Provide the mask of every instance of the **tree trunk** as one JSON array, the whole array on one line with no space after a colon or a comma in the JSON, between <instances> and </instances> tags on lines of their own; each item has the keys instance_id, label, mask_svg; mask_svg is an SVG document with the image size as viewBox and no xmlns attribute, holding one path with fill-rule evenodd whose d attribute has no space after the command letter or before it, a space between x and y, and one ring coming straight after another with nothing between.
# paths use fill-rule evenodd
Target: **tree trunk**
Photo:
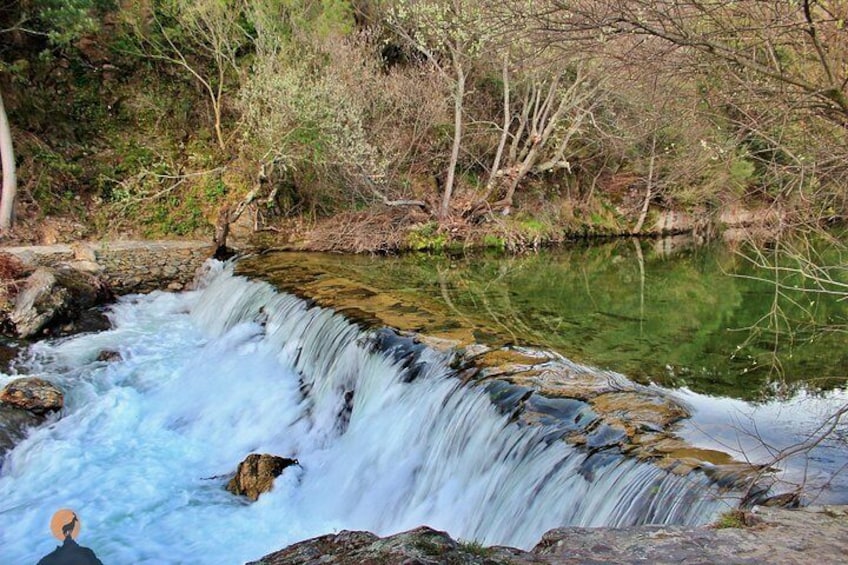
<instances>
[{"instance_id":1,"label":"tree trunk","mask_svg":"<svg viewBox=\"0 0 848 565\"><path fill-rule=\"evenodd\" d=\"M461 63L458 58L460 56L454 52L454 64L457 82L455 90L454 119L454 133L453 144L450 161L448 167L447 174L442 201L439 211L439 217L442 221L448 217L450 209L450 204L452 196L459 153L461 148L463 103L465 87L465 74Z\"/></svg>"},{"instance_id":2,"label":"tree trunk","mask_svg":"<svg viewBox=\"0 0 848 565\"><path fill-rule=\"evenodd\" d=\"M2 193L0 193L0 230L5 231L12 227L14 220L14 209L17 189L16 176L16 168L10 128L3 103L2 94L0 92L0 164L2 164Z\"/></svg>"},{"instance_id":3,"label":"tree trunk","mask_svg":"<svg viewBox=\"0 0 848 565\"><path fill-rule=\"evenodd\" d=\"M649 162L649 167L648 176L646 182L646 193L639 219L633 231L634 235L640 233L646 219L652 195L654 180L653 182L656 153L656 133L654 133L652 139L651 154Z\"/></svg>"}]
</instances>

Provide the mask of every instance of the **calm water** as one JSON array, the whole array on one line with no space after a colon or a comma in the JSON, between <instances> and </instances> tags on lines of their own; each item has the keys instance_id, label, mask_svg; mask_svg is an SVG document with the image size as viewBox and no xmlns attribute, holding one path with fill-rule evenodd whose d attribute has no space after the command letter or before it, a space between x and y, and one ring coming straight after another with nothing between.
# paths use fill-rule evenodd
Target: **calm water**
<instances>
[{"instance_id":1,"label":"calm water","mask_svg":"<svg viewBox=\"0 0 848 565\"><path fill-rule=\"evenodd\" d=\"M405 304L428 302L440 304L450 325L474 327L475 339L492 343L513 343L551 348L576 361L621 372L633 380L714 395L757 401L789 397L801 389L812 393L845 386L848 373L848 299L790 289L777 293L773 283L748 277L769 277L769 273L757 272L743 256L721 245L678 249L670 255L667 242L621 240L602 245L579 246L512 257L492 255L465 257L428 256L378 257L316 256L310 278L316 269L328 278L345 276L362 281L377 292L392 291ZM290 266L280 267L277 283L291 274ZM784 284L802 287L804 280L785 279ZM266 266L274 261L264 256L261 260Z\"/></svg>"}]
</instances>

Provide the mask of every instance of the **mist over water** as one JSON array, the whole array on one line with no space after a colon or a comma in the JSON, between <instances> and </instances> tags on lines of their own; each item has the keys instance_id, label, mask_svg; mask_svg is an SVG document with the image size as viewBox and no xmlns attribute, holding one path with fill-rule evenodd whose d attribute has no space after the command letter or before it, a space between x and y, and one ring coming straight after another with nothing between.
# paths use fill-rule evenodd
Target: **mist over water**
<instances>
[{"instance_id":1,"label":"mist over water","mask_svg":"<svg viewBox=\"0 0 848 565\"><path fill-rule=\"evenodd\" d=\"M126 297L111 309L112 331L33 345L30 354L30 372L56 383L67 392L63 416L34 431L8 455L0 472L0 563L35 562L55 547L47 524L57 508L73 508L82 520L81 544L93 548L104 563L241 563L305 538L344 529L366 529L382 535L426 524L467 540L531 547L547 529L563 525L621 526L642 523L702 524L726 507L697 473L683 478L619 456L590 457L561 441L546 442L543 427L520 427L498 413L482 390L461 387L437 352L422 351L414 379L401 360L375 350L370 336L334 313L275 292L269 285L239 278L218 263L200 291ZM240 460L253 451L297 458L301 462L278 477L273 491L251 504L222 489ZM95 361L101 350L119 350L123 359L110 363ZM0 387L14 377L1 376ZM350 407L344 398L353 391Z\"/></svg>"}]
</instances>

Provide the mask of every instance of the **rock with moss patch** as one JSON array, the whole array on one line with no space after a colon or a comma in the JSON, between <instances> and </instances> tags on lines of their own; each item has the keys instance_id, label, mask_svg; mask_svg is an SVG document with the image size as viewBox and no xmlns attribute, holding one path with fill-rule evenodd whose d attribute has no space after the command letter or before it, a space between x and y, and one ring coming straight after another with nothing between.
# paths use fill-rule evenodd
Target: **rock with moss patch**
<instances>
[{"instance_id":1,"label":"rock with moss patch","mask_svg":"<svg viewBox=\"0 0 848 565\"><path fill-rule=\"evenodd\" d=\"M530 553L518 549L502 547L486 547L474 542L457 542L444 532L424 526L381 539L369 532L355 531L344 531L307 540L266 556L247 565L340 565L366 563L421 565L450 564L487 565L543 563Z\"/></svg>"}]
</instances>

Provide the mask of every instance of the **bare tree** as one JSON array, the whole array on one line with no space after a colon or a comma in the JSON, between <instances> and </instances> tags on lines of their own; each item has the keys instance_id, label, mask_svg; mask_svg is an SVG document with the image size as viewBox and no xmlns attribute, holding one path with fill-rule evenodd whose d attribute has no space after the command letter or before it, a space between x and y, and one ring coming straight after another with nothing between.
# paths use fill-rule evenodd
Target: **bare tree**
<instances>
[{"instance_id":1,"label":"bare tree","mask_svg":"<svg viewBox=\"0 0 848 565\"><path fill-rule=\"evenodd\" d=\"M848 41L844 29L848 8L844 2L804 0L798 2L747 0L619 0L607 2L551 0L537 12L544 30L551 38L590 39L605 41L634 37L655 38L677 48L701 55L712 64L720 63L726 76L746 85L756 80L760 94L772 98L789 97L796 108L803 109L842 126L848 126Z\"/></svg>"},{"instance_id":2,"label":"bare tree","mask_svg":"<svg viewBox=\"0 0 848 565\"><path fill-rule=\"evenodd\" d=\"M469 69L473 61L484 51L498 31L496 23L485 18L486 3L463 0L405 0L397 3L389 12L389 21L393 31L411 48L423 54L435 70L452 83L453 113L453 132L451 150L438 212L439 219L444 220L449 216L455 184L457 166L462 145L464 122L464 103Z\"/></svg>"}]
</instances>

